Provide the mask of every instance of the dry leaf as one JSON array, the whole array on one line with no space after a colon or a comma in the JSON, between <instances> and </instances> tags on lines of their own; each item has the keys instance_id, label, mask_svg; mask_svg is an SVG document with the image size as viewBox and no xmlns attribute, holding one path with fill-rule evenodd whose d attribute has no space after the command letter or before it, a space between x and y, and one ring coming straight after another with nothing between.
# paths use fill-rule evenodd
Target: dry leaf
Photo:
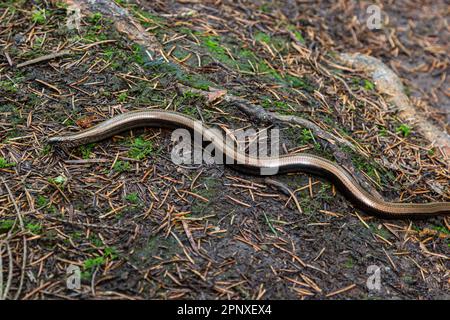
<instances>
[{"instance_id":1,"label":"dry leaf","mask_svg":"<svg viewBox=\"0 0 450 320\"><path fill-rule=\"evenodd\" d=\"M96 116L86 116L76 121L76 124L80 127L84 129L91 127L92 127L94 119L95 120L96 120Z\"/></svg>"},{"instance_id":2,"label":"dry leaf","mask_svg":"<svg viewBox=\"0 0 450 320\"><path fill-rule=\"evenodd\" d=\"M217 100L221 98L222 97L227 94L227 90L214 89L216 90L213 91L208 93L207 96L207 100L208 102L212 102Z\"/></svg>"}]
</instances>

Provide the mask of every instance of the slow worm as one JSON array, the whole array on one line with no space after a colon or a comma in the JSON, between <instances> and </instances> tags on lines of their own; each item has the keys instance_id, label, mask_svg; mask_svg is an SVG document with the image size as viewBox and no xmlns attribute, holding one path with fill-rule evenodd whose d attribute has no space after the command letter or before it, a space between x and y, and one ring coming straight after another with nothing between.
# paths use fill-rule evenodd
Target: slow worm
<instances>
[{"instance_id":1,"label":"slow worm","mask_svg":"<svg viewBox=\"0 0 450 320\"><path fill-rule=\"evenodd\" d=\"M331 181L352 204L365 212L386 218L421 218L438 215L450 215L450 202L414 203L401 203L389 202L374 196L361 187L346 169L326 159L310 154L303 153L292 155L284 155L277 157L253 157L239 151L231 145L225 142L222 135L215 130L204 125L198 125L198 121L179 113L162 110L150 110L128 112L114 117L78 133L64 136L57 136L49 138L48 143L65 147L73 147L106 139L124 131L140 127L159 127L184 128L201 135L203 139L212 142L216 150L221 151L224 156L233 162L232 166L245 173L260 175L263 172L285 173L298 171L302 171L323 177Z\"/></svg>"}]
</instances>

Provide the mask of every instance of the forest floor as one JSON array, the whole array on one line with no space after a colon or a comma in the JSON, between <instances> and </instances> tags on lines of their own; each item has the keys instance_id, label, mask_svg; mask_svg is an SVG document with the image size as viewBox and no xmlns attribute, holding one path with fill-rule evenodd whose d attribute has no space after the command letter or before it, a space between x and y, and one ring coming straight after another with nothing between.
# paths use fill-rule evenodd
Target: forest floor
<instances>
[{"instance_id":1,"label":"forest floor","mask_svg":"<svg viewBox=\"0 0 450 320\"><path fill-rule=\"evenodd\" d=\"M364 16L367 1L322 1L316 5L291 1L115 1L160 45L159 59L152 59L147 50L117 30L113 20L101 12L85 14L78 29L67 27L67 4L20 0L0 2L0 269L0 298L43 299L378 299L450 299L450 219L441 216L424 220L384 220L355 209L328 181L301 172L267 178L241 174L223 165L176 166L170 159L172 146L170 130L140 129L100 142L71 149L61 155L46 144L47 137L81 130L119 113L150 108L174 110L228 130L249 129L262 130L280 128L283 153L314 152L346 167L389 201L417 202L450 201L448 158L440 149L424 139L411 123L402 120L369 78L360 71L340 66L334 59L336 52L365 52L381 59L401 76L413 104L433 122L448 131L448 93L443 89L448 71L447 28L437 13L447 10L444 1L431 1L418 10L404 0L382 9L391 18L382 31L370 31L365 27ZM280 123L260 123L224 98L225 92L275 113L300 117L355 147L337 145L299 125ZM81 269L81 288L68 288L69 269ZM367 287L372 265L380 270L381 286L377 289ZM68 49L66 55L24 66L20 64L42 56ZM180 93L180 84L190 89Z\"/></svg>"}]
</instances>

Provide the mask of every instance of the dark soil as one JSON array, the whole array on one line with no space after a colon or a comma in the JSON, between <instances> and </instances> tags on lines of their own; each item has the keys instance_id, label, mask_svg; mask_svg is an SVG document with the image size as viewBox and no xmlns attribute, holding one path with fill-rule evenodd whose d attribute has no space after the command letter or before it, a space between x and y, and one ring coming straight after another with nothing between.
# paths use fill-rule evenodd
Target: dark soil
<instances>
[{"instance_id":1,"label":"dark soil","mask_svg":"<svg viewBox=\"0 0 450 320\"><path fill-rule=\"evenodd\" d=\"M301 116L358 145L368 157L346 150L352 162L387 200L411 202L450 201L448 164L437 149L396 116L395 108L387 105L368 79L357 71L341 70L323 61L333 61L333 51L362 51L382 58L405 79L415 103L439 124L446 122L443 111L436 111L435 106L449 104L442 81L448 73L448 50L444 32L429 33L442 23L437 19L415 19L425 11L445 12L445 2L432 2L421 11L404 2L383 6L406 51L379 42L385 33L353 30L355 37L348 34L348 20L364 11L365 1L319 3L271 2L185 1L119 1L162 45L172 63L150 61L144 50L116 31L111 22L100 14L84 17L79 31L66 28L66 7L38 1L12 1L0 3L0 149L0 249L5 289L8 261L14 262L8 298L40 299L177 299L449 299L449 220L441 217L415 221L379 219L357 210L327 181L302 173L272 177L292 190L301 206L301 214L292 198L262 178L246 175L221 165L175 166L169 158L172 147L170 131L157 129L135 130L98 143L58 152L46 144L46 137L78 131L121 112L151 108L175 110L228 129L268 127L241 113L236 107L219 100L211 103L197 94L180 94L175 85L179 83L203 90L219 88L280 113ZM328 144L300 127L280 126L284 150L291 152L305 151L333 159ZM21 68L10 67L7 55L16 64L68 47L71 55ZM82 287L76 291L66 288L67 267L77 265L82 272ZM371 264L381 268L381 290L369 290L367 283ZM417 41L426 37L432 40L433 50L418 46ZM297 41L312 53L302 56L292 45ZM406 71L422 64L435 64L434 70ZM331 75L339 75L357 96L350 96L344 85ZM409 19L418 23L409 30L399 27ZM407 42L411 33L416 42Z\"/></svg>"}]
</instances>

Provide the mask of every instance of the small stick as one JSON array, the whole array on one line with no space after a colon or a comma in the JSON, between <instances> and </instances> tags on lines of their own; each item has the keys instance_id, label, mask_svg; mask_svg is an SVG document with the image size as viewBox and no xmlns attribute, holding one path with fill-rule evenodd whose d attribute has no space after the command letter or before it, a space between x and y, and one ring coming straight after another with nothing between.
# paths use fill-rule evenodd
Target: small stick
<instances>
[{"instance_id":1,"label":"small stick","mask_svg":"<svg viewBox=\"0 0 450 320\"><path fill-rule=\"evenodd\" d=\"M303 212L299 202L298 201L298 200L294 193L287 186L280 182L269 178L266 178L265 181L266 183L271 185L274 186L280 190L285 193L288 193L293 200L300 214L304 213Z\"/></svg>"},{"instance_id":2,"label":"small stick","mask_svg":"<svg viewBox=\"0 0 450 320\"><path fill-rule=\"evenodd\" d=\"M4 53L4 54L8 62L8 63L11 67L13 66L13 62L9 55L5 50Z\"/></svg>"},{"instance_id":3,"label":"small stick","mask_svg":"<svg viewBox=\"0 0 450 320\"><path fill-rule=\"evenodd\" d=\"M59 89L55 86L49 83L39 79L35 79L35 81L46 86L51 89L52 89L58 93L60 96L61 94L61 90Z\"/></svg>"},{"instance_id":4,"label":"small stick","mask_svg":"<svg viewBox=\"0 0 450 320\"><path fill-rule=\"evenodd\" d=\"M181 220L183 228L185 232L191 246L193 250L197 253L198 253L198 249L194 239L190 230L188 224L185 220Z\"/></svg>"},{"instance_id":5,"label":"small stick","mask_svg":"<svg viewBox=\"0 0 450 320\"><path fill-rule=\"evenodd\" d=\"M344 288L330 293L326 295L327 298L350 290L356 287L356 284L351 284L353 285L350 285Z\"/></svg>"},{"instance_id":6,"label":"small stick","mask_svg":"<svg viewBox=\"0 0 450 320\"><path fill-rule=\"evenodd\" d=\"M42 56L25 62L18 64L17 67L18 68L24 67L29 65L38 63L44 61L50 60L53 59L66 55L70 54L70 51L66 50L64 51L58 52Z\"/></svg>"}]
</instances>

